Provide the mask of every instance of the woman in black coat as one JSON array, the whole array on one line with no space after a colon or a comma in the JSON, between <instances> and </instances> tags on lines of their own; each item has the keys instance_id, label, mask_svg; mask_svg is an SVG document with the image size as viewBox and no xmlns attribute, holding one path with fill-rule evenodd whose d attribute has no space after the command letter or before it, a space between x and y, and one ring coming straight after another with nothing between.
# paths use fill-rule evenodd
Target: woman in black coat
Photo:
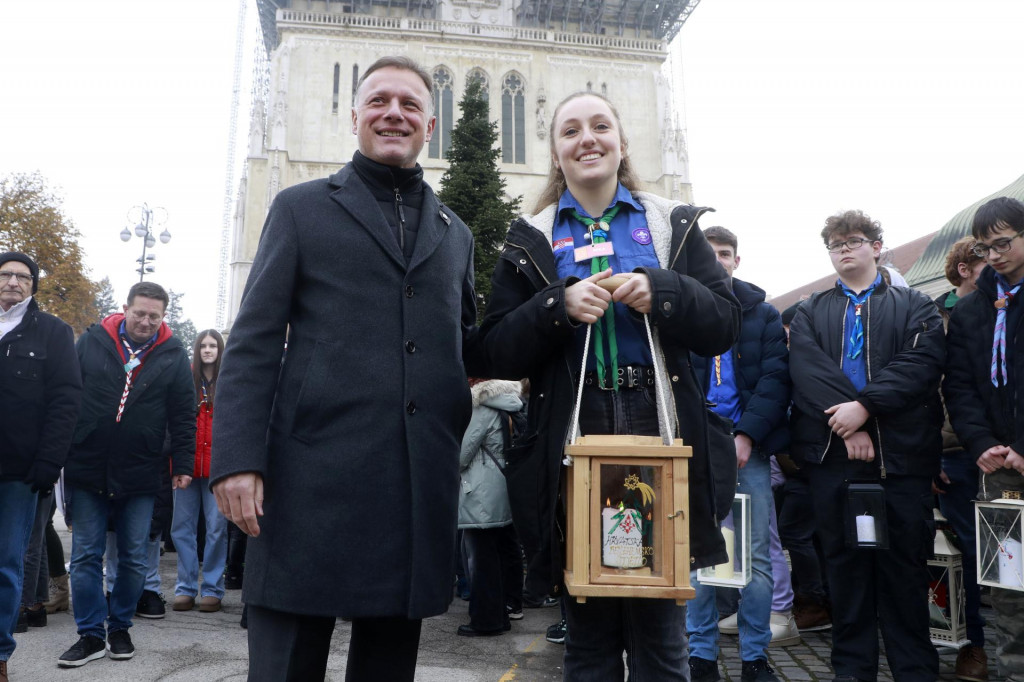
<instances>
[{"instance_id":1,"label":"woman in black coat","mask_svg":"<svg viewBox=\"0 0 1024 682\"><path fill-rule=\"evenodd\" d=\"M725 562L725 547L717 527L708 459L705 399L689 365L689 351L715 356L730 347L739 332L740 307L730 291L727 277L695 222L703 210L637 191L618 115L607 100L591 93L576 93L558 105L551 124L552 166L548 186L537 205L538 214L514 221L492 279L492 295L479 337L494 374L505 378L529 377L532 385L525 445L528 461L537 462L535 522L519 527L524 543L551 547L553 594L561 593L565 524L559 496L564 469L561 462L578 385L586 324L603 330L593 335L587 360L580 423L582 434L618 433L679 436L694 449L690 467L690 525L693 568ZM631 678L685 680L686 656L683 608L668 600L592 598L581 604L568 598L565 680L623 679L622 651L627 651ZM655 371L663 375L659 385L672 387L666 403L674 408L660 418L655 408ZM615 271L629 278L611 294L597 284ZM602 262L589 245L609 241L614 252ZM649 314L656 357L652 357L642 315ZM607 319L614 319L614 334L608 331Z\"/></svg>"}]
</instances>

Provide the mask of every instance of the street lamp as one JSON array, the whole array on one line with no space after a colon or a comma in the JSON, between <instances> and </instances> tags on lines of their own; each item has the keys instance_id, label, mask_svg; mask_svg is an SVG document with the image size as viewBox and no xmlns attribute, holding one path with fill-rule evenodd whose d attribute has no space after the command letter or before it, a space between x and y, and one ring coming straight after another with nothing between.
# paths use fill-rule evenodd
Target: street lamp
<instances>
[{"instance_id":1,"label":"street lamp","mask_svg":"<svg viewBox=\"0 0 1024 682\"><path fill-rule=\"evenodd\" d=\"M135 223L134 234L143 240L142 256L135 261L140 265L136 270L140 275L140 283L144 278L144 274L155 272L155 254L147 254L147 250L155 246L157 238L153 231L167 220L167 212L163 207L149 208L148 204L132 207L128 214L129 223ZM120 233L120 237L123 242L129 242L132 237L132 231L126 226ZM164 244L168 243L171 238L170 232L165 228L159 235L159 240Z\"/></svg>"}]
</instances>

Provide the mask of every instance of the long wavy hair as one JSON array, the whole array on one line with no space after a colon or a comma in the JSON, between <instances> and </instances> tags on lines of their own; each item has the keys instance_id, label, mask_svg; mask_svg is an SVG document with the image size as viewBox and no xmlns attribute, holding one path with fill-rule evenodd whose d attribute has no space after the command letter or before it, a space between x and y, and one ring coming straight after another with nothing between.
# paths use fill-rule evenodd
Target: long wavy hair
<instances>
[{"instance_id":1,"label":"long wavy hair","mask_svg":"<svg viewBox=\"0 0 1024 682\"><path fill-rule=\"evenodd\" d=\"M618 180L629 192L637 192L640 188L640 181L632 166L628 152L628 145L627 138L622 126L620 115L612 103L605 97L597 93L585 91L579 91L569 95L560 102L555 109L549 130L550 150L551 154L549 174L545 185L534 208L534 214L538 213L551 204L556 203L567 188L567 184L563 171L554 163L556 126L560 112L564 105L570 101L580 97L593 97L605 102L611 111L619 131L622 147L622 156L618 171Z\"/></svg>"},{"instance_id":2,"label":"long wavy hair","mask_svg":"<svg viewBox=\"0 0 1024 682\"><path fill-rule=\"evenodd\" d=\"M194 341L192 371L197 405L203 401L202 389L204 377L203 368L200 352L200 346L203 340L208 336L216 340L218 351L217 357L213 364L213 378L207 384L207 399L212 404L215 396L216 386L224 350L224 338L216 329L207 329L198 333Z\"/></svg>"}]
</instances>

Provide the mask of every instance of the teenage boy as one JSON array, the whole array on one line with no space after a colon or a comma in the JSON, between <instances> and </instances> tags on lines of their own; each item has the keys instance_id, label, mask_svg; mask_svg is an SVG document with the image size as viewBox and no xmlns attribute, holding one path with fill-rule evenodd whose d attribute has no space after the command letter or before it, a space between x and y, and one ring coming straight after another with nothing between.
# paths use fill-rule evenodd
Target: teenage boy
<instances>
[{"instance_id":1,"label":"teenage boy","mask_svg":"<svg viewBox=\"0 0 1024 682\"><path fill-rule=\"evenodd\" d=\"M691 357L712 410L733 422L738 472L737 492L751 495L751 545L752 575L750 584L741 590L738 619L743 682L778 681L767 661L766 650L772 638L770 623L774 582L770 554L770 518L774 513L772 494L770 456L777 451L784 451L788 440L786 421L790 387L786 336L779 312L765 301L765 292L756 286L734 278L733 273L740 263L737 236L725 228L717 226L705 229L705 236L730 278L731 289L743 308L741 334L733 348L715 358ZM690 671L692 682L714 682L720 679L717 663L719 629L714 587L695 582L696 596L687 607L687 630L690 636Z\"/></svg>"},{"instance_id":2,"label":"teenage boy","mask_svg":"<svg viewBox=\"0 0 1024 682\"><path fill-rule=\"evenodd\" d=\"M1024 490L1024 411L1019 410L1018 387L1024 386L1024 362L1020 361L1024 341L1018 334L1022 308L1017 299L1024 275L1024 203L1015 199L1001 197L986 202L977 210L972 227L975 253L988 262L977 280L977 290L958 301L950 320L947 339L948 355L943 391L952 425L963 447L985 475L985 489L996 498L1006 489ZM992 588L991 599L996 615L995 626L998 642L996 657L999 679L1024 679L1024 593Z\"/></svg>"},{"instance_id":3,"label":"teenage boy","mask_svg":"<svg viewBox=\"0 0 1024 682\"><path fill-rule=\"evenodd\" d=\"M821 234L839 279L834 288L813 295L798 308L789 332L794 405L791 426L791 454L806 464L833 603L832 663L837 681L875 680L879 659L877 628L881 627L889 664L896 680L931 682L938 678L938 657L929 637L927 560L932 552L933 534L931 478L939 472L941 410L938 389L944 356L942 320L930 299L911 289L886 285L875 263L882 246L882 227L860 211L848 211L828 218ZM847 486L852 483L879 483L884 493L884 526L889 538L888 549L860 549L847 533Z\"/></svg>"}]
</instances>

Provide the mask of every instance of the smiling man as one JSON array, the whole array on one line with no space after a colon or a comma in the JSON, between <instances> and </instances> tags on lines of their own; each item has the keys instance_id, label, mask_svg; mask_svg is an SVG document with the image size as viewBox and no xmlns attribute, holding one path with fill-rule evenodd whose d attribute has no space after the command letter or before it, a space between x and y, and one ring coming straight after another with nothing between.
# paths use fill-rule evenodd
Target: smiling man
<instances>
[{"instance_id":1,"label":"smiling man","mask_svg":"<svg viewBox=\"0 0 1024 682\"><path fill-rule=\"evenodd\" d=\"M385 57L369 67L358 84L351 122L359 145L352 161L332 177L287 188L273 202L224 355L214 419L211 479L220 510L248 534L244 595L248 608L249 680L323 680L336 616L353 620L346 680L413 680L422 618L444 613L450 601L455 542L461 437L471 417L471 398L462 357L475 321L472 233L427 186L416 159L434 129L431 77L407 57Z\"/></svg>"}]
</instances>

